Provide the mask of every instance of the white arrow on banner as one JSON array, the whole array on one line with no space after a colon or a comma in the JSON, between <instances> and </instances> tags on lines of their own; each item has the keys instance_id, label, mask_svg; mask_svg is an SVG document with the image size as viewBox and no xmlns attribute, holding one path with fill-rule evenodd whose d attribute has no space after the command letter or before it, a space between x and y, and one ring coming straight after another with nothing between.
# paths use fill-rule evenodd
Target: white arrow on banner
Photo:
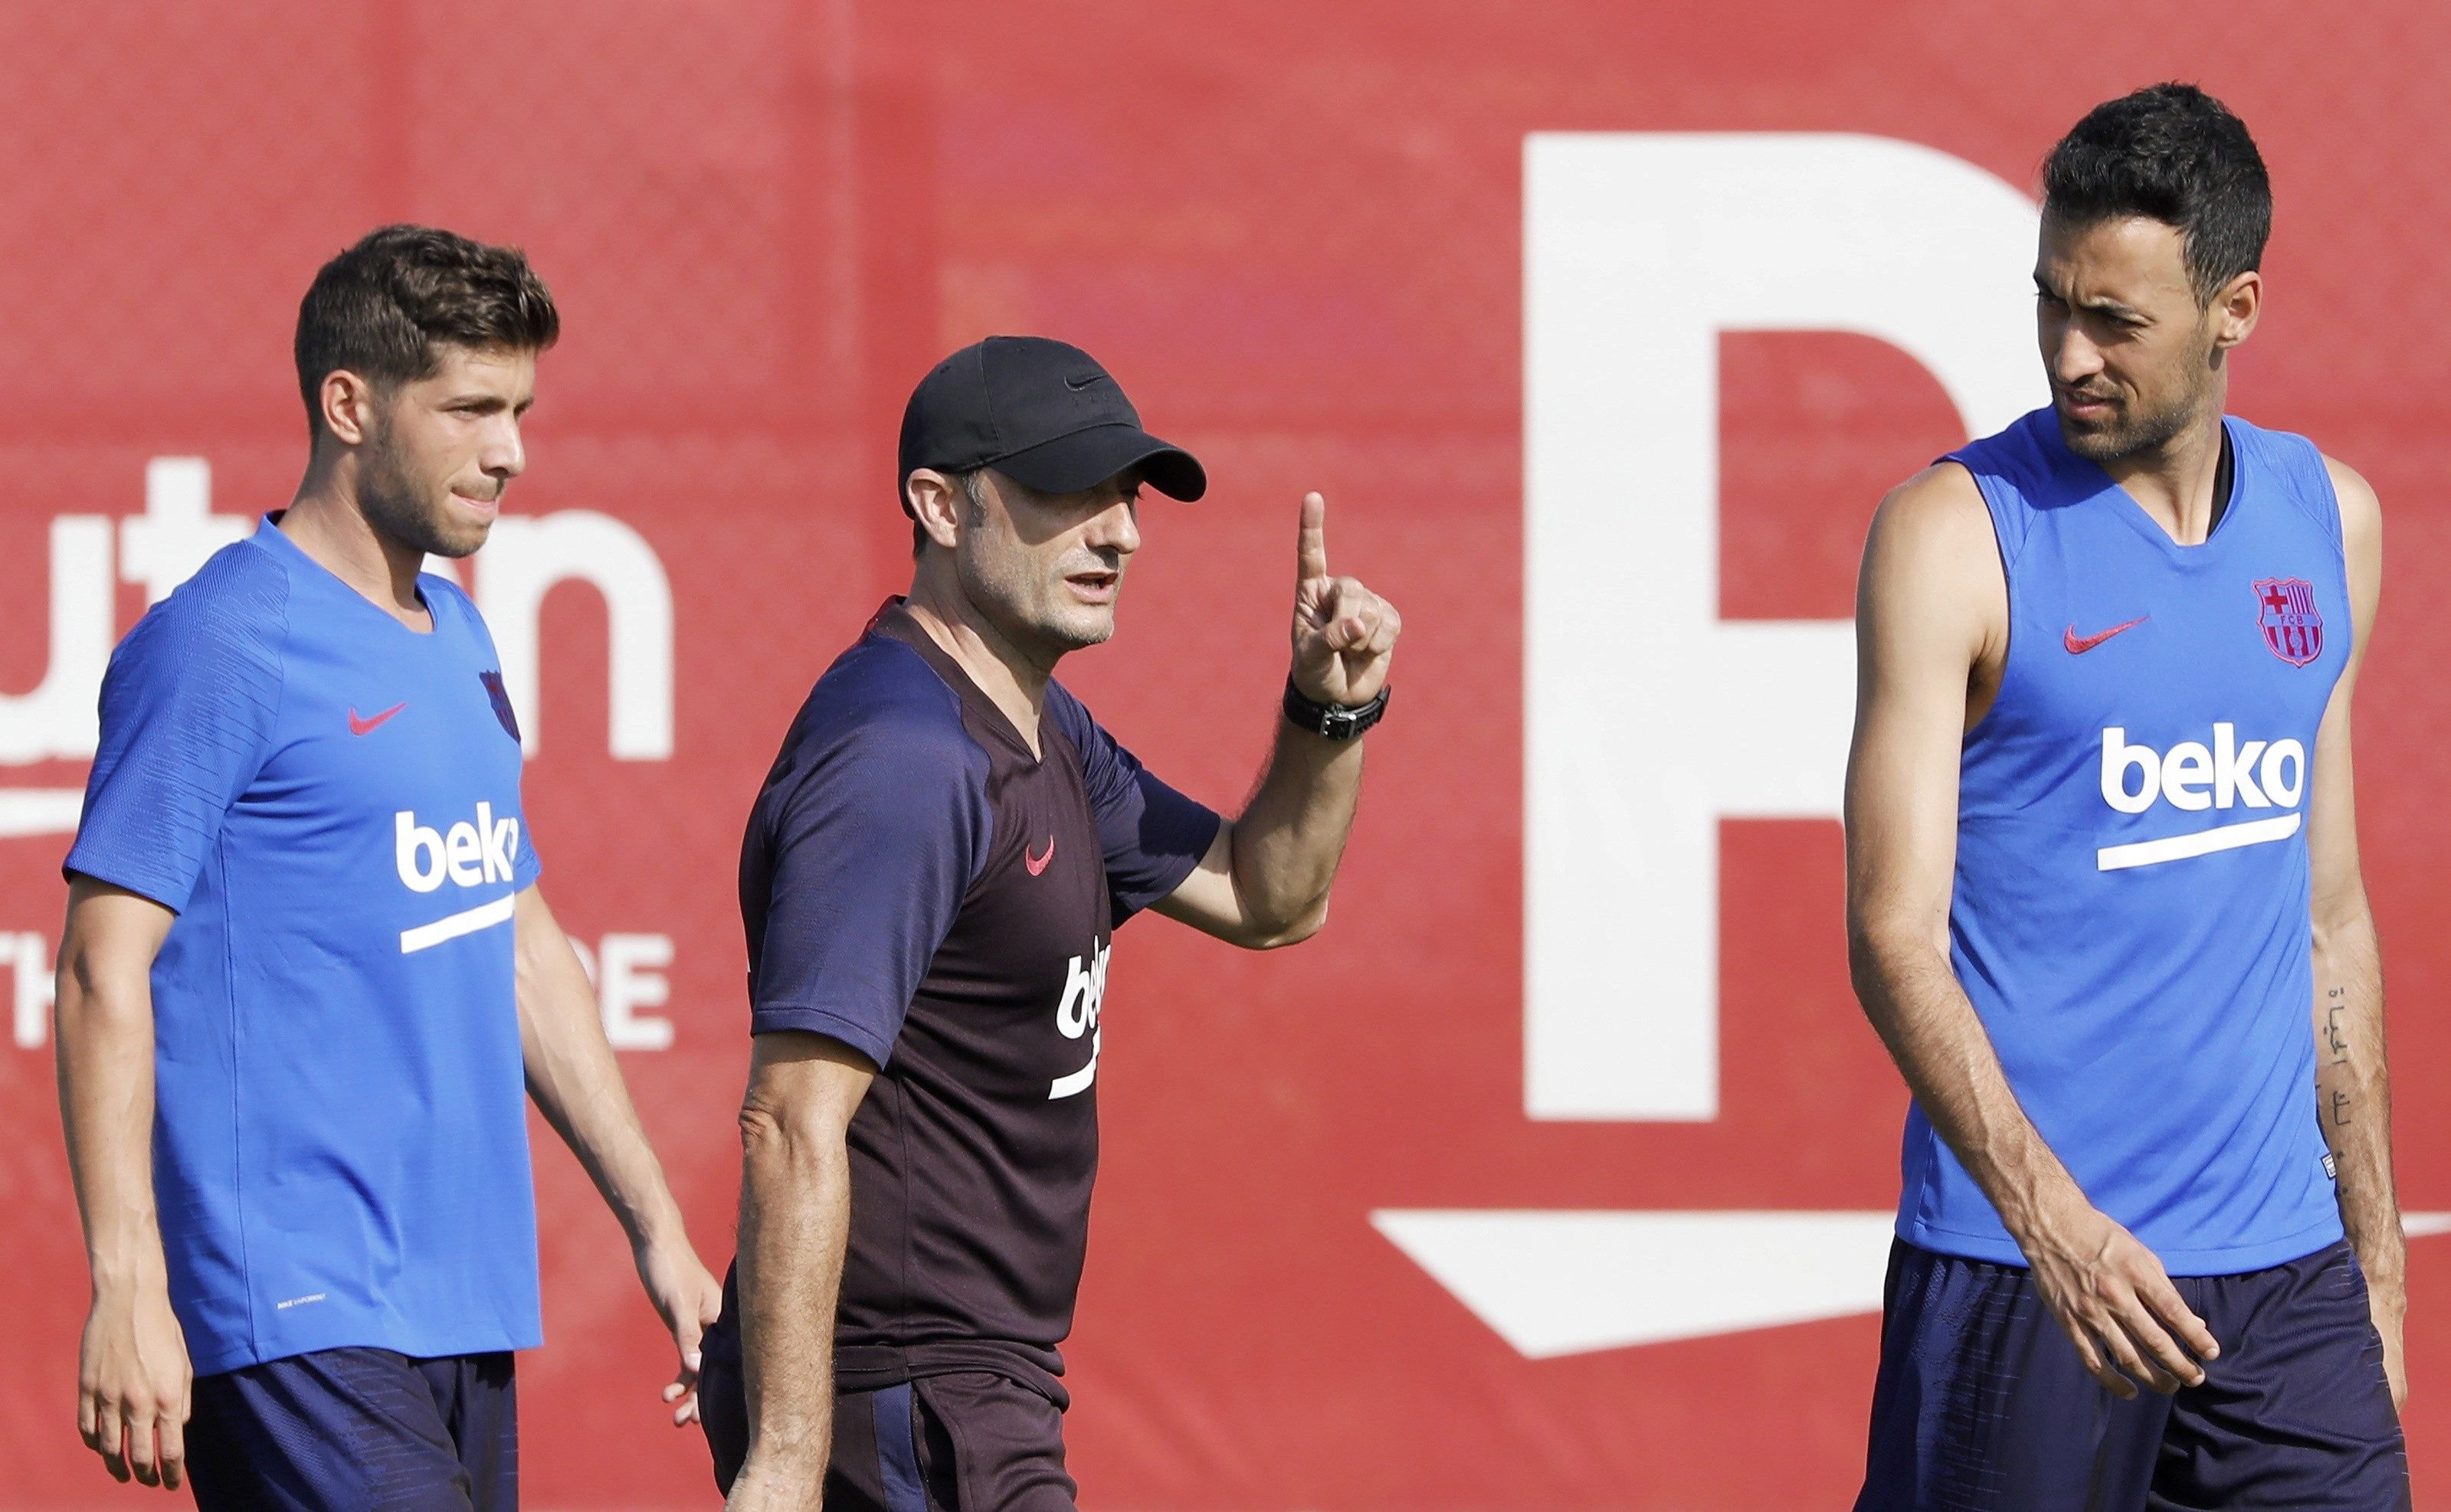
<instances>
[{"instance_id":1,"label":"white arrow on banner","mask_svg":"<svg viewBox=\"0 0 2451 1512\"><path fill-rule=\"evenodd\" d=\"M1879 1308L1894 1216L1887 1212L1717 1212L1386 1211L1372 1213L1372 1225L1520 1353L1541 1359L1876 1312ZM2451 1212L2405 1213L2402 1226L2411 1239L2451 1231Z\"/></svg>"}]
</instances>

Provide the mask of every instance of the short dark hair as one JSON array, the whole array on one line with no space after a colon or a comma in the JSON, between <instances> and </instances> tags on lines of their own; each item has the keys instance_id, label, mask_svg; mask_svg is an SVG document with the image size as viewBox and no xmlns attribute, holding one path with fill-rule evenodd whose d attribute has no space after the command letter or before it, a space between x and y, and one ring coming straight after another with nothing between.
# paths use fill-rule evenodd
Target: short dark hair
<instances>
[{"instance_id":1,"label":"short dark hair","mask_svg":"<svg viewBox=\"0 0 2451 1512\"><path fill-rule=\"evenodd\" d=\"M519 249L481 243L443 229L398 223L374 230L320 268L301 305L293 351L312 430L321 433L319 392L325 378L337 369L356 372L381 387L430 378L441 369L437 346L454 344L485 351L542 352L559 339L559 316L551 295Z\"/></svg>"},{"instance_id":2,"label":"short dark hair","mask_svg":"<svg viewBox=\"0 0 2451 1512\"><path fill-rule=\"evenodd\" d=\"M2193 85L2164 82L2094 107L2051 150L2043 169L2044 214L2076 226L2127 217L2146 217L2179 230L2198 303L2206 304L2237 274L2258 268L2271 223L2271 192L2265 165L2245 124L2212 96Z\"/></svg>"}]
</instances>

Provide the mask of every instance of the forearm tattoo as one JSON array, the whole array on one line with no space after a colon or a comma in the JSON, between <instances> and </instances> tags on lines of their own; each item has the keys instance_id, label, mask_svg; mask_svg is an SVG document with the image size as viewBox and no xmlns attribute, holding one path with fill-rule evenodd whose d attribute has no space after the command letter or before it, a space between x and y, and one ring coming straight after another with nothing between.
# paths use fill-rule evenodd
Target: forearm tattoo
<instances>
[{"instance_id":1,"label":"forearm tattoo","mask_svg":"<svg viewBox=\"0 0 2451 1512\"><path fill-rule=\"evenodd\" d=\"M2335 1068L2345 1068L2350 1060L2349 1046L2343 1025L2344 1016L2348 1010L2345 988L2335 985L2327 991L2326 1018L2322 1047L2329 1056L2329 1064ZM2353 1100L2348 1091L2335 1089L2329 1093L2328 1111L2331 1127L2345 1128L2351 1123Z\"/></svg>"}]
</instances>

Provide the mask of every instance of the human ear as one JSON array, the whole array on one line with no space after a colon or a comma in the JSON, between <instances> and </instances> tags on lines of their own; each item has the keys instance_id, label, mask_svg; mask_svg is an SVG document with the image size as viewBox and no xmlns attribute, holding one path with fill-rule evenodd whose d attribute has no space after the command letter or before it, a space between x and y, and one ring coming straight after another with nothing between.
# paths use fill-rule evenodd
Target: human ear
<instances>
[{"instance_id":1,"label":"human ear","mask_svg":"<svg viewBox=\"0 0 2451 1512\"><path fill-rule=\"evenodd\" d=\"M931 541L949 549L956 548L960 536L964 503L963 491L953 478L933 469L914 469L904 481L904 496L918 524Z\"/></svg>"},{"instance_id":2,"label":"human ear","mask_svg":"<svg viewBox=\"0 0 2451 1512\"><path fill-rule=\"evenodd\" d=\"M2215 326L2215 343L2217 347L2234 346L2247 339L2260 319L2262 284L2260 271L2248 270L2237 275L2216 294L2212 305Z\"/></svg>"}]
</instances>

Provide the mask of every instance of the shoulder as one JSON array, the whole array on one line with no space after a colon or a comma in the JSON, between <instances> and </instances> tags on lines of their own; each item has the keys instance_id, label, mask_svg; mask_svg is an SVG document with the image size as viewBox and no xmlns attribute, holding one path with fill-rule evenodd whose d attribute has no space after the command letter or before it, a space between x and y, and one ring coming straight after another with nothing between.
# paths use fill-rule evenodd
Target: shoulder
<instances>
[{"instance_id":1,"label":"shoulder","mask_svg":"<svg viewBox=\"0 0 2451 1512\"><path fill-rule=\"evenodd\" d=\"M1882 500L1873 518L1867 552L1868 565L1876 560L1886 565L1916 564L1930 569L1944 569L1952 563L1978 567L1985 559L1996 562L1993 527L1981 490L1970 470L1958 461L1943 459L1892 489Z\"/></svg>"},{"instance_id":2,"label":"shoulder","mask_svg":"<svg viewBox=\"0 0 2451 1512\"><path fill-rule=\"evenodd\" d=\"M2344 544L2354 550L2360 542L2379 542L2382 531L2381 507L2377 493L2363 475L2338 458L2319 454L2339 508Z\"/></svg>"},{"instance_id":3,"label":"shoulder","mask_svg":"<svg viewBox=\"0 0 2451 1512\"><path fill-rule=\"evenodd\" d=\"M959 697L916 651L889 639L870 635L844 652L818 680L787 733L777 770L855 766L911 777L940 779L951 774L984 782L989 758L965 725Z\"/></svg>"},{"instance_id":4,"label":"shoulder","mask_svg":"<svg viewBox=\"0 0 2451 1512\"><path fill-rule=\"evenodd\" d=\"M2345 547L2354 517L2363 514L2366 524L2374 518L2374 492L2351 469L2324 455L2311 439L2296 433L2261 427L2234 414L2224 418L2241 457L2264 468L2265 476L2278 479L2280 492L2327 535Z\"/></svg>"},{"instance_id":5,"label":"shoulder","mask_svg":"<svg viewBox=\"0 0 2451 1512\"><path fill-rule=\"evenodd\" d=\"M286 634L290 579L286 567L273 554L246 540L222 548L189 579L145 614L114 653L114 665L135 666L158 658L171 661L190 675L202 666L226 673L277 669Z\"/></svg>"},{"instance_id":6,"label":"shoulder","mask_svg":"<svg viewBox=\"0 0 2451 1512\"><path fill-rule=\"evenodd\" d=\"M2381 505L2376 492L2360 474L2340 460L2323 455L2322 461L2337 505L2343 569L2350 590L2353 611L2362 632L2371 628L2382 570L2382 528Z\"/></svg>"},{"instance_id":7,"label":"shoulder","mask_svg":"<svg viewBox=\"0 0 2451 1512\"><path fill-rule=\"evenodd\" d=\"M1858 594L1857 622L1873 645L1890 644L1899 635L1927 646L1945 642L1977 648L1987 643L2007 619L2006 570L1992 517L1973 476L1962 466L1946 460L1907 480L1882 500L1868 539Z\"/></svg>"},{"instance_id":8,"label":"shoulder","mask_svg":"<svg viewBox=\"0 0 2451 1512\"><path fill-rule=\"evenodd\" d=\"M2051 408L2047 405L2023 415L1992 435L1971 439L1947 455L1981 474L2009 474L2052 464L2056 459L2052 443L2056 438L2057 419Z\"/></svg>"}]
</instances>

